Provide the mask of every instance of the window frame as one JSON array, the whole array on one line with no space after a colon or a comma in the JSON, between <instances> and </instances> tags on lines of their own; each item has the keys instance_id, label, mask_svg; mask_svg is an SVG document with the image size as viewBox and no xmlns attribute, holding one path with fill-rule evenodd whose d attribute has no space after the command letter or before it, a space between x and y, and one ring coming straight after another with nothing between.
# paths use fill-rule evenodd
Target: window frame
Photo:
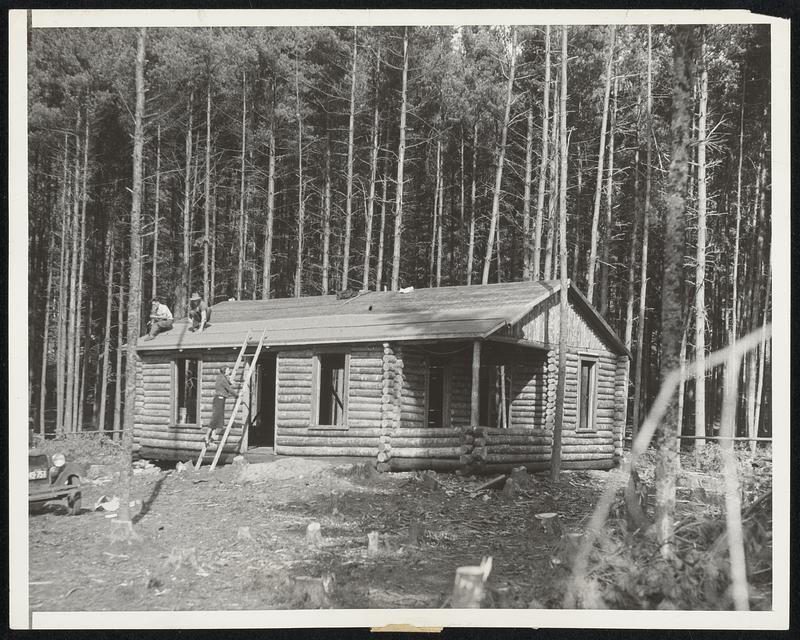
<instances>
[{"instance_id":1,"label":"window frame","mask_svg":"<svg viewBox=\"0 0 800 640\"><path fill-rule=\"evenodd\" d=\"M349 412L350 370L351 352L338 349L315 351L313 355L312 372L311 417L309 428L315 430L348 430ZM343 404L341 424L319 424L321 392L321 379L322 357L331 355L340 355L344 356Z\"/></svg>"},{"instance_id":2,"label":"window frame","mask_svg":"<svg viewBox=\"0 0 800 640\"><path fill-rule=\"evenodd\" d=\"M576 421L575 428L576 432L592 432L597 430L596 423L597 393L597 375L599 358L596 354L580 353L578 355L577 379L576 384L577 388L576 403ZM585 427L581 427L582 396L583 392L582 383L582 372L584 364L590 364L589 389L588 400L589 408Z\"/></svg>"},{"instance_id":3,"label":"window frame","mask_svg":"<svg viewBox=\"0 0 800 640\"><path fill-rule=\"evenodd\" d=\"M201 413L203 393L202 383L203 379L203 360L202 355L187 355L177 355L171 359L170 399L171 401L170 416L170 426L193 427L200 428L202 424L202 418ZM197 386L195 416L195 422L179 423L179 391L178 387L179 373L179 360L193 360L197 361Z\"/></svg>"}]
</instances>

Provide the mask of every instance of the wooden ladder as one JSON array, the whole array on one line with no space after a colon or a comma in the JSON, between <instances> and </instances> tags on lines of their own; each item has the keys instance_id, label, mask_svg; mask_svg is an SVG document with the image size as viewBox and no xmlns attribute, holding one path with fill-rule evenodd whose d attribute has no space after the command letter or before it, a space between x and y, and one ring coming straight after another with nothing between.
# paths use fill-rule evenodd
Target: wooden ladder
<instances>
[{"instance_id":1,"label":"wooden ladder","mask_svg":"<svg viewBox=\"0 0 800 640\"><path fill-rule=\"evenodd\" d=\"M251 332L249 329L243 342L234 365L231 375L231 380L235 380L236 374L240 364L243 360L243 356L246 349L252 336ZM199 456L195 465L195 470L199 470L202 464L203 459L206 453L209 442L209 438L212 430L209 428L209 434L204 442Z\"/></svg>"},{"instance_id":2,"label":"wooden ladder","mask_svg":"<svg viewBox=\"0 0 800 640\"><path fill-rule=\"evenodd\" d=\"M208 471L213 471L217 465L225 444L234 423L235 417L244 397L245 393L249 392L249 383L255 368L267 334L267 330L265 327L258 344L255 353L245 374L240 391L238 395L223 435L218 443L215 455L211 465ZM201 455L195 468L199 470L202 460Z\"/></svg>"}]
</instances>

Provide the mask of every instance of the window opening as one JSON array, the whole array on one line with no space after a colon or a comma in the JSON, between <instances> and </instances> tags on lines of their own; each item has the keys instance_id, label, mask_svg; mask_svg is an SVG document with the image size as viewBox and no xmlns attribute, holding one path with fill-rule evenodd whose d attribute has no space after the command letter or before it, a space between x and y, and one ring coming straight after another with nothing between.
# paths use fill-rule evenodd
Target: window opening
<instances>
[{"instance_id":1,"label":"window opening","mask_svg":"<svg viewBox=\"0 0 800 640\"><path fill-rule=\"evenodd\" d=\"M586 430L594 428L594 419L593 419L595 400L595 371L596 363L591 360L581 360L580 365L580 373L579 420L578 425L579 429Z\"/></svg>"},{"instance_id":2,"label":"window opening","mask_svg":"<svg viewBox=\"0 0 800 640\"><path fill-rule=\"evenodd\" d=\"M176 380L176 386L177 414L176 419L179 424L197 424L199 359L179 358L176 362L177 375Z\"/></svg>"},{"instance_id":3,"label":"window opening","mask_svg":"<svg viewBox=\"0 0 800 640\"><path fill-rule=\"evenodd\" d=\"M319 372L320 378L318 416L318 424L325 425L345 425L345 400L346 396L345 381L345 354L324 354L319 356Z\"/></svg>"}]
</instances>

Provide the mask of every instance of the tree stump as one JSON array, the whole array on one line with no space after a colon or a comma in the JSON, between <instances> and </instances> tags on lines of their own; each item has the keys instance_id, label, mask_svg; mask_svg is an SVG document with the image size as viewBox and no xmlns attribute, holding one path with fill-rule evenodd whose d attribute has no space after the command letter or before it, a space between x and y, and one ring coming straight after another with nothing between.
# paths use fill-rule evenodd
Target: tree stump
<instances>
[{"instance_id":1,"label":"tree stump","mask_svg":"<svg viewBox=\"0 0 800 640\"><path fill-rule=\"evenodd\" d=\"M485 592L485 583L492 568L492 557L483 558L480 566L463 566L456 569L454 585L451 601L451 608L480 608Z\"/></svg>"},{"instance_id":2,"label":"tree stump","mask_svg":"<svg viewBox=\"0 0 800 640\"><path fill-rule=\"evenodd\" d=\"M317 522L312 522L307 526L306 535L306 540L309 546L319 546L322 544L323 540L321 533L321 525Z\"/></svg>"},{"instance_id":3,"label":"tree stump","mask_svg":"<svg viewBox=\"0 0 800 640\"><path fill-rule=\"evenodd\" d=\"M422 538L424 534L424 529L421 523L417 522L413 522L409 528L408 532L407 543L412 546L417 546Z\"/></svg>"},{"instance_id":4,"label":"tree stump","mask_svg":"<svg viewBox=\"0 0 800 640\"><path fill-rule=\"evenodd\" d=\"M309 608L313 609L326 608L330 608L332 604L329 597L333 587L334 579L332 574L327 574L321 577L298 576L293 579L290 589L289 600L293 608Z\"/></svg>"},{"instance_id":5,"label":"tree stump","mask_svg":"<svg viewBox=\"0 0 800 640\"><path fill-rule=\"evenodd\" d=\"M513 468L511 474L511 478L516 484L521 486L527 483L530 478L526 468L523 466Z\"/></svg>"},{"instance_id":6,"label":"tree stump","mask_svg":"<svg viewBox=\"0 0 800 640\"><path fill-rule=\"evenodd\" d=\"M547 535L560 536L562 530L558 518L558 514L553 512L547 513L539 513L534 516L537 521L539 530Z\"/></svg>"},{"instance_id":7,"label":"tree stump","mask_svg":"<svg viewBox=\"0 0 800 640\"><path fill-rule=\"evenodd\" d=\"M516 493L517 484L513 478L509 478L505 483L502 493L506 498L513 499Z\"/></svg>"},{"instance_id":8,"label":"tree stump","mask_svg":"<svg viewBox=\"0 0 800 640\"><path fill-rule=\"evenodd\" d=\"M253 538L251 534L249 526L238 527L237 534L237 540L244 540L253 541Z\"/></svg>"},{"instance_id":9,"label":"tree stump","mask_svg":"<svg viewBox=\"0 0 800 640\"><path fill-rule=\"evenodd\" d=\"M367 538L368 544L367 552L369 556L377 556L380 552L380 537L378 532L372 531L367 534Z\"/></svg>"}]
</instances>

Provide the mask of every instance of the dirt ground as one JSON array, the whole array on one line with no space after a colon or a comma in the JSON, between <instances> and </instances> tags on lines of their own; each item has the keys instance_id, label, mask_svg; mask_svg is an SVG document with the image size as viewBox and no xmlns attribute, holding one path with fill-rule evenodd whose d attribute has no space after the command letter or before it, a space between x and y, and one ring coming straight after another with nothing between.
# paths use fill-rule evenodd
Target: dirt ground
<instances>
[{"instance_id":1,"label":"dirt ground","mask_svg":"<svg viewBox=\"0 0 800 640\"><path fill-rule=\"evenodd\" d=\"M149 466L136 469L132 494L136 539L132 542L115 541L114 511L94 510L98 499L119 495L114 466L92 465L83 492L83 509L78 516L67 516L65 508L55 503L29 515L29 555L30 605L32 611L172 610L221 610L319 608L437 608L449 605L456 567L479 564L486 555L494 559L484 606L502 608L560 608L569 564L560 533L583 532L604 481L621 479L620 471L565 471L556 485L540 473L518 482L512 496L499 489L477 490L488 478L426 472L377 474L368 463L278 457L275 461L220 467L213 472ZM680 487L679 508L701 510L706 523L720 520L720 478L713 473L696 474L691 486ZM561 532L543 532L533 515L544 512L558 512ZM320 524L321 542L311 545L305 537L309 523ZM379 533L378 552L367 552L369 532ZM769 607L769 592L764 592L763 606ZM691 496L704 495L703 503Z\"/></svg>"},{"instance_id":2,"label":"dirt ground","mask_svg":"<svg viewBox=\"0 0 800 640\"><path fill-rule=\"evenodd\" d=\"M99 497L117 495L115 478L103 475L104 468L93 468L83 492L83 512L71 518L57 503L29 516L31 610L227 610L329 606L339 608L435 608L447 604L457 566L479 564L484 555L494 558L487 605L499 607L526 607L535 599L539 606L558 606L556 585L567 573L550 561L559 537L532 528L535 513L558 510L564 530L580 529L605 472L566 472L560 485L552 485L542 475L531 476L511 498L497 490L474 491L487 478L425 473L377 474L365 465L294 458L207 471L142 469L134 477L134 529L139 538L131 543L113 541L115 525L108 512L92 510ZM311 522L319 522L323 542L314 547L306 541L306 528ZM367 533L379 532L379 552L368 555ZM305 577L324 579L326 589L300 587Z\"/></svg>"}]
</instances>

